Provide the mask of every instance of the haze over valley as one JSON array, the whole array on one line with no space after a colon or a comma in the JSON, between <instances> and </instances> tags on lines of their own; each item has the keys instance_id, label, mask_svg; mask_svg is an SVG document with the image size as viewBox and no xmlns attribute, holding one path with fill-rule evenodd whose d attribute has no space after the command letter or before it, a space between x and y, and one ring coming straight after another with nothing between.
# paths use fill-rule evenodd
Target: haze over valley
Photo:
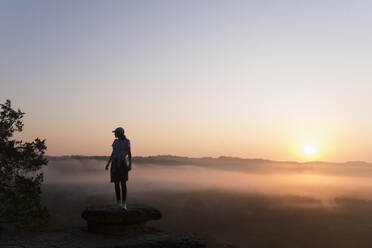
<instances>
[{"instance_id":1,"label":"haze over valley","mask_svg":"<svg viewBox=\"0 0 372 248\"><path fill-rule=\"evenodd\" d=\"M206 237L210 240L225 241L244 248L247 243L252 247L310 247L327 245L341 247L351 247L357 239L362 247L372 241L367 238L372 218L372 165L364 162L334 163L314 162L310 163L280 162L264 160L223 157L217 158L193 158L169 156L154 156L152 157L135 157L133 166L128 183L128 203L149 203L166 213L161 221L152 225L170 231L197 233ZM65 156L67 157L50 157L49 165L45 169L43 191L43 201L53 214L53 226L61 228L85 224L80 218L81 210L89 204L114 203L113 185L109 181L109 174L104 168L107 157Z\"/></svg>"}]
</instances>

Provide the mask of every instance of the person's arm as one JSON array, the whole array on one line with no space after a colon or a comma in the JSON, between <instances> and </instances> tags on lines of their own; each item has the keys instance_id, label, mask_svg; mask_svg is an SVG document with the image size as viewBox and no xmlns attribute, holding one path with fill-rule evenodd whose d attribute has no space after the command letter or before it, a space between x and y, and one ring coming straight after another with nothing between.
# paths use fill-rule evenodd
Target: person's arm
<instances>
[{"instance_id":1,"label":"person's arm","mask_svg":"<svg viewBox=\"0 0 372 248\"><path fill-rule=\"evenodd\" d=\"M108 168L112 160L113 152L112 152L108 162L107 163L106 167L105 168L107 171L108 169Z\"/></svg>"},{"instance_id":2,"label":"person's arm","mask_svg":"<svg viewBox=\"0 0 372 248\"><path fill-rule=\"evenodd\" d=\"M129 146L128 157L129 166L128 164L128 170L131 170L132 163L132 159L131 150Z\"/></svg>"}]
</instances>

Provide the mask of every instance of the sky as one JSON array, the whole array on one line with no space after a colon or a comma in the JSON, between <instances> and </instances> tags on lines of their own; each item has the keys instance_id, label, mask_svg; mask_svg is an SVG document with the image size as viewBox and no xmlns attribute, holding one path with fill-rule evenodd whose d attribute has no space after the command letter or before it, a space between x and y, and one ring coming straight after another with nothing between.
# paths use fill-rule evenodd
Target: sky
<instances>
[{"instance_id":1,"label":"sky","mask_svg":"<svg viewBox=\"0 0 372 248\"><path fill-rule=\"evenodd\" d=\"M324 160L337 162L355 160L372 161L372 100L372 77L370 70L372 64L371 1L316 0L312 1L292 0L258 1L149 1L136 0L132 1L37 1L1 0L0 5L0 102L11 99L13 107L26 111L24 131L18 137L26 141L38 137L46 139L49 155L110 155L113 138L111 131L118 126L124 127L132 145L132 154L139 156L166 154L197 157L222 155L279 160ZM312 156L304 154L303 150L309 148L318 151Z\"/></svg>"}]
</instances>

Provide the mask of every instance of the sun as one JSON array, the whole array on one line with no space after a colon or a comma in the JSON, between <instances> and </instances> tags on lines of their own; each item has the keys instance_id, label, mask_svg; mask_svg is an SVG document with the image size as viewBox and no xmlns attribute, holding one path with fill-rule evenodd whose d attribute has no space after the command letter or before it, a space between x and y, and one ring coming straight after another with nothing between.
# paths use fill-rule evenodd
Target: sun
<instances>
[{"instance_id":1,"label":"sun","mask_svg":"<svg viewBox=\"0 0 372 248\"><path fill-rule=\"evenodd\" d=\"M309 144L307 146L306 144L303 148L303 151L305 155L309 156L313 156L317 154L318 153L318 149L317 146Z\"/></svg>"}]
</instances>

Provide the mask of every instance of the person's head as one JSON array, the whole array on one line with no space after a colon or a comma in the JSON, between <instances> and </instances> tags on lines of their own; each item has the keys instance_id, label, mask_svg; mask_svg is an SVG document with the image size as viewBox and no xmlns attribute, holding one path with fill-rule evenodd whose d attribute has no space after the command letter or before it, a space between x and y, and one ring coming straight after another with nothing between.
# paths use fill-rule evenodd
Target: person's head
<instances>
[{"instance_id":1,"label":"person's head","mask_svg":"<svg viewBox=\"0 0 372 248\"><path fill-rule=\"evenodd\" d=\"M125 137L124 133L124 129L121 127L117 127L119 128L116 128L113 132L116 138L120 139L124 139Z\"/></svg>"}]
</instances>

